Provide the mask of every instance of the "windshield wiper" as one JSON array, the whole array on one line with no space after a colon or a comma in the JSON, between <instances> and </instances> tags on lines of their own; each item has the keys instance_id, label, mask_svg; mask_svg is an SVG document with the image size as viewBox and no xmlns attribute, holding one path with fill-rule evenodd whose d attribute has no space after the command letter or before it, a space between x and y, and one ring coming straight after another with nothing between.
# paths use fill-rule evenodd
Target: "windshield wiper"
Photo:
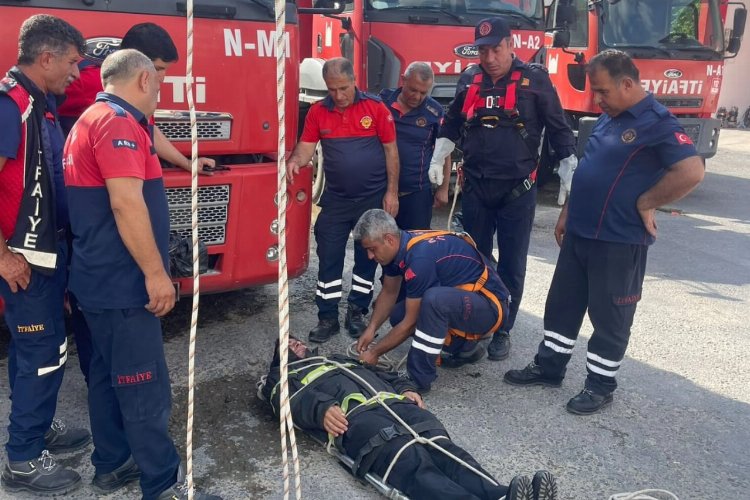
<instances>
[{"instance_id":1,"label":"windshield wiper","mask_svg":"<svg viewBox=\"0 0 750 500\"><path fill-rule=\"evenodd\" d=\"M431 7L405 6L395 6L377 9L376 10L380 12L385 11L400 10L436 12L444 14L454 19L463 25L466 21L466 18L448 9L443 8Z\"/></svg>"},{"instance_id":2,"label":"windshield wiper","mask_svg":"<svg viewBox=\"0 0 750 500\"><path fill-rule=\"evenodd\" d=\"M521 12L515 10L509 9L503 9L481 8L472 8L467 10L467 12L472 12L495 13L507 15L521 18L531 24L537 24L539 21L539 19L530 16Z\"/></svg>"},{"instance_id":3,"label":"windshield wiper","mask_svg":"<svg viewBox=\"0 0 750 500\"><path fill-rule=\"evenodd\" d=\"M671 51L667 49L662 47L643 45L618 45L614 48L623 49L637 49L649 51L653 51L660 52L670 59L673 55Z\"/></svg>"}]
</instances>

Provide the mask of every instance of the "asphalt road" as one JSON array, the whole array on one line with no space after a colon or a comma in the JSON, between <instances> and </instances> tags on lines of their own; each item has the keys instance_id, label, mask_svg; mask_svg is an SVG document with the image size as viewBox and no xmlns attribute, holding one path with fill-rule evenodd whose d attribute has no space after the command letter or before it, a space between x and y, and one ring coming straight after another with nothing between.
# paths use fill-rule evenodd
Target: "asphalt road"
<instances>
[{"instance_id":1,"label":"asphalt road","mask_svg":"<svg viewBox=\"0 0 750 500\"><path fill-rule=\"evenodd\" d=\"M705 181L693 194L658 213L659 239L650 251L647 279L613 405L596 416L582 417L566 413L564 403L581 389L585 373L585 344L592 328L586 321L562 389L510 387L500 380L506 369L522 367L531 359L542 334L542 312L558 251L552 233L558 212L553 191L542 192L533 233L525 296L513 335L513 349L509 361L481 363L454 371L443 369L426 402L445 424L455 440L505 483L515 474L547 468L557 475L563 499L600 500L614 493L649 488L669 489L683 500L750 499L750 371L746 368L750 290L750 132L723 131L719 154L708 162ZM194 447L196 483L229 499L281 498L281 472L278 430L274 417L254 396L256 379L265 371L277 332L276 287L267 287L202 298L196 361L197 378ZM300 436L299 447L304 498L320 499L345 498L378 498L373 489L358 482L311 440ZM181 302L165 323L165 344L173 382L174 404L172 431L183 453L185 436L189 301ZM314 303L316 261L314 251L309 272L291 284L291 332L303 337L316 322ZM74 353L70 358L57 413L70 424L87 425L85 388ZM87 499L96 497L88 485L93 474L88 450L60 458L81 472L86 484L69 498ZM9 406L7 382L0 386L0 420L6 422ZM343 333L321 349L325 352L341 351L350 341ZM111 498L139 498L138 487L131 487ZM446 213L436 213L436 227L445 226ZM2 331L2 352L7 350L7 331ZM0 441L8 439L2 427ZM0 370L8 363L3 354Z\"/></svg>"}]
</instances>

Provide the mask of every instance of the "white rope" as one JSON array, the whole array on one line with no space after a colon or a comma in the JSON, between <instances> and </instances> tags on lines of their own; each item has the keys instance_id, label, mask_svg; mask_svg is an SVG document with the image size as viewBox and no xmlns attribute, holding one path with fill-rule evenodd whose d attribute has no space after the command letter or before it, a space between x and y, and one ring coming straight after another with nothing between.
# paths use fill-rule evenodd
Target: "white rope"
<instances>
[{"instance_id":1,"label":"white rope","mask_svg":"<svg viewBox=\"0 0 750 500\"><path fill-rule=\"evenodd\" d=\"M199 272L198 223L198 159L197 126L192 84L193 80L193 0L187 0L187 55L186 64L187 98L190 116L191 134L191 202L192 247L193 267L193 290L188 362L188 412L186 430L186 476L188 492L188 500L193 500L194 495L192 462L193 441L192 443L194 412L194 384L195 350L199 304L200 281Z\"/></svg>"},{"instance_id":2,"label":"white rope","mask_svg":"<svg viewBox=\"0 0 750 500\"><path fill-rule=\"evenodd\" d=\"M288 380L289 304L287 263L286 254L286 221L287 191L285 151L286 132L285 127L285 84L286 46L284 38L286 11L285 13L285 0L275 0L275 39L276 61L278 132L277 157L277 172L278 240L279 269L278 280L278 303L280 370L281 389L280 394L280 425L284 499L289 500L289 471L287 441L288 437L294 469L295 495L297 500L301 499L301 482L294 424L290 408Z\"/></svg>"},{"instance_id":3,"label":"white rope","mask_svg":"<svg viewBox=\"0 0 750 500\"><path fill-rule=\"evenodd\" d=\"M447 222L447 231L453 231L452 225L452 221L456 205L457 199L460 193L461 189L461 177L460 170L457 169L456 183L455 183L453 199Z\"/></svg>"},{"instance_id":4,"label":"white rope","mask_svg":"<svg viewBox=\"0 0 750 500\"><path fill-rule=\"evenodd\" d=\"M679 498L674 494L666 490L656 489L646 489L629 493L620 493L609 496L609 500L679 500Z\"/></svg>"},{"instance_id":5,"label":"white rope","mask_svg":"<svg viewBox=\"0 0 750 500\"><path fill-rule=\"evenodd\" d=\"M387 371L398 372L402 370L405 366L408 357L408 353L399 359L393 360L387 353L379 356L377 366ZM357 350L357 343L356 341L349 345L346 352L347 356L356 359L360 356ZM374 341L372 345L376 345Z\"/></svg>"}]
</instances>

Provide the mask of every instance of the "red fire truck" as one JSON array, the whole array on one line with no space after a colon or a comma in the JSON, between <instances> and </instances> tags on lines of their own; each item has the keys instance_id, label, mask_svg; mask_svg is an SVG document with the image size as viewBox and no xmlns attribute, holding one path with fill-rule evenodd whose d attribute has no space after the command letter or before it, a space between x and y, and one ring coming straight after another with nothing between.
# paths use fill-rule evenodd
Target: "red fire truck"
<instances>
[{"instance_id":1,"label":"red fire truck","mask_svg":"<svg viewBox=\"0 0 750 500\"><path fill-rule=\"evenodd\" d=\"M611 48L625 51L633 57L640 71L642 85L678 117L703 157L710 158L716 153L721 122L712 117L717 109L722 80L724 59L735 56L739 50L747 12L743 4L726 0L666 0L654 1L626 0L554 0L551 4L547 21L548 35L544 60L573 125L577 128L580 123L579 145L583 143L594 120L580 120L599 113L585 79L584 64L600 51ZM738 7L733 13L733 29L726 36L724 24L730 4Z\"/></svg>"},{"instance_id":2,"label":"red fire truck","mask_svg":"<svg viewBox=\"0 0 750 500\"><path fill-rule=\"evenodd\" d=\"M209 271L202 276L201 291L211 293L270 283L276 279L278 251L276 190L277 186L276 159L277 142L276 73L273 0L197 0L195 4L194 79L200 154L214 158L229 169L199 179L199 233L209 252ZM180 59L170 70L161 88L159 106L154 118L162 132L187 156L190 151L190 134L185 83L186 37L185 2L170 0L30 0L24 1L0 0L0 66L3 70L15 64L19 28L23 20L34 14L47 13L61 17L77 27L88 40L87 52L94 55L118 45L121 37L134 24L148 21L157 23L169 31L180 52ZM301 275L308 266L311 207L311 170L305 168L288 188L287 245L289 277ZM190 235L190 174L180 169L165 168L164 175L170 209L171 230L182 235ZM298 94L299 40L298 12L294 3L287 3L287 95L287 131L297 130L298 106L294 98ZM181 293L192 293L192 279L179 279ZM295 145L295 133L287 133L287 150Z\"/></svg>"}]
</instances>

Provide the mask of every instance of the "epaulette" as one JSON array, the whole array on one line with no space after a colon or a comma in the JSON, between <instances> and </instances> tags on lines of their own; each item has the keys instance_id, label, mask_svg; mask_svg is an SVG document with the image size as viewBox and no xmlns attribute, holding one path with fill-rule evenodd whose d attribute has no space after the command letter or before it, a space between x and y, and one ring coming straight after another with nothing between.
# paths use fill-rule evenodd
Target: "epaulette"
<instances>
[{"instance_id":1,"label":"epaulette","mask_svg":"<svg viewBox=\"0 0 750 500\"><path fill-rule=\"evenodd\" d=\"M529 69L536 70L540 70L546 72L544 73L548 73L548 68L542 64L534 62L529 62L531 63L526 63L526 65Z\"/></svg>"},{"instance_id":2,"label":"epaulette","mask_svg":"<svg viewBox=\"0 0 750 500\"><path fill-rule=\"evenodd\" d=\"M377 102L383 102L383 101L379 96L372 94L368 92L361 92L360 94L360 98L363 98L373 100Z\"/></svg>"}]
</instances>

